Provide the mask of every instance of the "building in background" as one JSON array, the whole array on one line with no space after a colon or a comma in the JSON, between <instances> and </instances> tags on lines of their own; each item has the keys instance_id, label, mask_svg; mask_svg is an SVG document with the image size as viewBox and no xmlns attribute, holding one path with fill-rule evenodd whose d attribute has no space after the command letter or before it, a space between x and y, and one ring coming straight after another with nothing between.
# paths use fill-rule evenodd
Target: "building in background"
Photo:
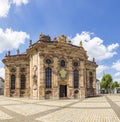
<instances>
[{"instance_id":1,"label":"building in background","mask_svg":"<svg viewBox=\"0 0 120 122\"><path fill-rule=\"evenodd\" d=\"M3 62L5 65L5 84L4 95L6 96L27 97L25 96L30 97L34 99L42 99L49 98L53 99L66 98L78 98L91 96L95 96L96 94L96 68L97 66L94 57L92 61L88 61L88 56L86 52L82 46L82 41L80 42L80 46L76 46L72 45L70 40L66 41L66 36L62 35L58 38L54 37L53 41L52 42L50 36L45 36L47 35L40 34L39 40L35 43L33 45L31 40L30 43L29 47L24 54L20 54L19 50L17 50L17 54L15 55L10 55L10 50L3 60Z\"/></svg>"},{"instance_id":2,"label":"building in background","mask_svg":"<svg viewBox=\"0 0 120 122\"><path fill-rule=\"evenodd\" d=\"M96 79L96 94L99 95L100 93L100 80Z\"/></svg>"},{"instance_id":3,"label":"building in background","mask_svg":"<svg viewBox=\"0 0 120 122\"><path fill-rule=\"evenodd\" d=\"M4 93L4 80L1 76L0 78L0 95L3 95Z\"/></svg>"}]
</instances>

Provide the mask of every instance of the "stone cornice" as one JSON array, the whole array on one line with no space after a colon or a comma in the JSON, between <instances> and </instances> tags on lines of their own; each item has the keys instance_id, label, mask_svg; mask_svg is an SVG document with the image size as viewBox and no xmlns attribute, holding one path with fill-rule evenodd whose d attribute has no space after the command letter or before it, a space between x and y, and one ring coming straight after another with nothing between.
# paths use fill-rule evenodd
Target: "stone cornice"
<instances>
[{"instance_id":1,"label":"stone cornice","mask_svg":"<svg viewBox=\"0 0 120 122\"><path fill-rule=\"evenodd\" d=\"M28 58L27 54L18 54L20 55L15 55L5 56L5 58L1 61L4 63L8 62L6 63L11 62L16 62L16 61L20 63L20 61L27 62L25 61L29 61L29 56Z\"/></svg>"}]
</instances>

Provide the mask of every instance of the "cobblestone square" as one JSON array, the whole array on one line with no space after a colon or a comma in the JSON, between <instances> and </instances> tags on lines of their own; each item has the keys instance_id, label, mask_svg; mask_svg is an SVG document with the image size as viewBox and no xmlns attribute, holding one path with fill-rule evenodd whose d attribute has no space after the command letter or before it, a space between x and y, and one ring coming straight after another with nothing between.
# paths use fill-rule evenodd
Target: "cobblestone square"
<instances>
[{"instance_id":1,"label":"cobblestone square","mask_svg":"<svg viewBox=\"0 0 120 122\"><path fill-rule=\"evenodd\" d=\"M12 98L0 96L0 122L120 122L120 96L112 95L107 95L103 96L90 98L80 99L75 99L69 100L71 99L61 100L34 100L27 98Z\"/></svg>"}]
</instances>

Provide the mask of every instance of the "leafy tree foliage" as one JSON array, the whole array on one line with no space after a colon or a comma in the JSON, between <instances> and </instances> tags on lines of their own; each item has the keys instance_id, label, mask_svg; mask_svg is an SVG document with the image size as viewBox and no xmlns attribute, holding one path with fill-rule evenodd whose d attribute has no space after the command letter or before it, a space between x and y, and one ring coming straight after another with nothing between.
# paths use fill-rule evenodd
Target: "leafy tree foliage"
<instances>
[{"instance_id":1,"label":"leafy tree foliage","mask_svg":"<svg viewBox=\"0 0 120 122\"><path fill-rule=\"evenodd\" d=\"M103 88L107 90L107 92L110 87L110 85L112 81L112 76L109 74L104 74L101 81L100 85L101 89Z\"/></svg>"},{"instance_id":2,"label":"leafy tree foliage","mask_svg":"<svg viewBox=\"0 0 120 122\"><path fill-rule=\"evenodd\" d=\"M117 81L113 82L110 83L110 87L113 91L114 88L119 87L119 85Z\"/></svg>"}]
</instances>

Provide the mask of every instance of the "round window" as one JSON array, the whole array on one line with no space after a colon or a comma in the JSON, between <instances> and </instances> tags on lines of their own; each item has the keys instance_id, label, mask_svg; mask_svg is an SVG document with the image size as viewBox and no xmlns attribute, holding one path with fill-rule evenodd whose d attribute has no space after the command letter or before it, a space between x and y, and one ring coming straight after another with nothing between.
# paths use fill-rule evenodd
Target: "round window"
<instances>
[{"instance_id":1,"label":"round window","mask_svg":"<svg viewBox=\"0 0 120 122\"><path fill-rule=\"evenodd\" d=\"M51 64L51 60L50 59L46 59L46 63L49 64Z\"/></svg>"},{"instance_id":2,"label":"round window","mask_svg":"<svg viewBox=\"0 0 120 122\"><path fill-rule=\"evenodd\" d=\"M73 64L74 66L78 66L78 62L74 62Z\"/></svg>"},{"instance_id":3,"label":"round window","mask_svg":"<svg viewBox=\"0 0 120 122\"><path fill-rule=\"evenodd\" d=\"M16 72L16 70L17 69L13 68L12 67L11 72Z\"/></svg>"}]
</instances>

